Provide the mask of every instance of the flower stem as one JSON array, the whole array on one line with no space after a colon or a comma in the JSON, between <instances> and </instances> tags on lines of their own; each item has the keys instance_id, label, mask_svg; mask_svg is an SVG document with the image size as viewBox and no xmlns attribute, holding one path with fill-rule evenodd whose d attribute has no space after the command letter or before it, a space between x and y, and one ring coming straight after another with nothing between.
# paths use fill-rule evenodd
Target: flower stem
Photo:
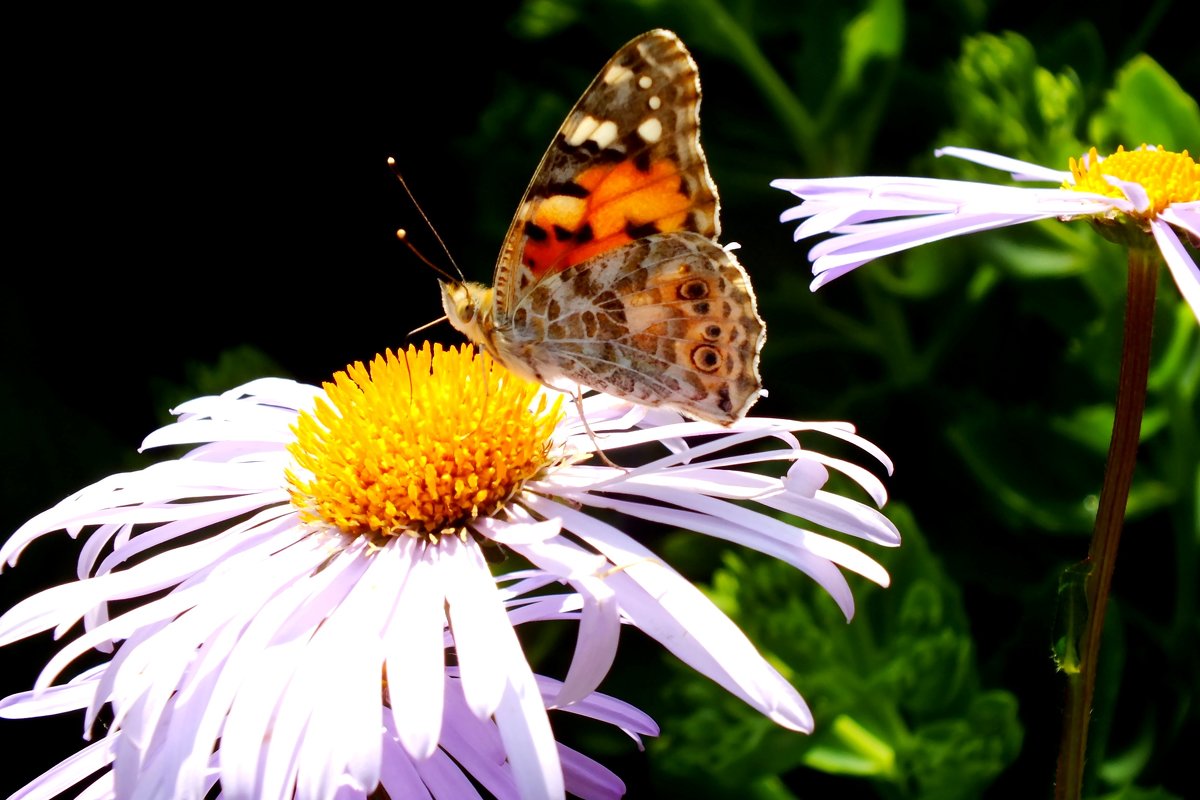
<instances>
[{"instance_id":1,"label":"flower stem","mask_svg":"<svg viewBox=\"0 0 1200 800\"><path fill-rule=\"evenodd\" d=\"M1063 736L1058 764L1055 796L1057 800L1076 800L1082 796L1088 727L1102 631L1111 583L1133 475L1146 394L1156 286L1159 260L1157 251L1132 246L1129 252L1128 283L1123 345L1118 381L1113 428L1088 560L1089 569L1085 584L1085 594L1088 617L1080 640L1078 669L1068 673L1068 681Z\"/></svg>"}]
</instances>

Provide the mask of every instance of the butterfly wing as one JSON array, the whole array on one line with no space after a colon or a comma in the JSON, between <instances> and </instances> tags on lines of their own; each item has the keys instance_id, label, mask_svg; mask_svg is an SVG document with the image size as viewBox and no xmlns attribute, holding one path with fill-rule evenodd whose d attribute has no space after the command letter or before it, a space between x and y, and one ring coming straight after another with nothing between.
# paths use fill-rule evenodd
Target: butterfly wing
<instances>
[{"instance_id":1,"label":"butterfly wing","mask_svg":"<svg viewBox=\"0 0 1200 800\"><path fill-rule=\"evenodd\" d=\"M687 230L715 240L719 232L717 195L698 140L699 79L695 63L675 33L657 29L640 36L621 48L600 72L568 116L542 160L505 237L493 281L496 325L503 330L521 299L551 275L651 234Z\"/></svg>"},{"instance_id":2,"label":"butterfly wing","mask_svg":"<svg viewBox=\"0 0 1200 800\"><path fill-rule=\"evenodd\" d=\"M704 236L686 231L646 236L583 262L567 266L520 299L514 311L513 335L505 341L519 361L534 367L537 379L553 384L558 376L646 405L673 408L695 418L727 425L743 416L762 391L757 366L764 333L748 278L734 256Z\"/></svg>"}]
</instances>

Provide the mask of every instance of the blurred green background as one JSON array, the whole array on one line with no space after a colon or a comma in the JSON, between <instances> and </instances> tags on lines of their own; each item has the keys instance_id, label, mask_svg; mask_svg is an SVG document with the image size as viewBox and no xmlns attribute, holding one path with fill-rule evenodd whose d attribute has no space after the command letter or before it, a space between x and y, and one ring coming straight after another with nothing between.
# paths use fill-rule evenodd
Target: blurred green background
<instances>
[{"instance_id":1,"label":"blurred green background","mask_svg":"<svg viewBox=\"0 0 1200 800\"><path fill-rule=\"evenodd\" d=\"M16 179L2 314L0 536L89 481L152 462L135 448L178 401L270 373L317 383L349 362L404 343L408 331L441 316L435 277L393 238L401 226L430 258L444 259L384 162L391 155L469 279L487 280L512 213L544 149L578 95L617 47L650 27L675 29L698 60L703 86L702 139L723 203L723 241L739 241L769 331L761 369L769 393L754 414L851 421L896 461L888 512L906 539L897 552L862 547L889 567L894 583L885 591L852 577L860 611L848 626L806 577L772 561L686 534L646 531L654 547L713 594L813 705L818 731L807 738L774 727L628 630L606 690L641 705L663 730L644 754L603 730L562 723L563 736L622 775L633 798L667 795L773 798L1019 798L1051 796L1064 685L1052 658L1064 614L1059 587L1086 553L1112 416L1124 297L1124 253L1081 223L1046 222L941 243L864 267L811 295L806 250L777 219L795 198L767 186L772 178L873 174L924 175L1004 182L1006 175L931 155L938 145L973 146L1065 169L1068 155L1147 143L1200 151L1200 62L1187 3L1065 5L991 2L529 2L467 7L254 15L202 10L153 21L111 10L26 27L39 55L11 88L9 166ZM1190 742L1200 733L1197 574L1200 563L1200 332L1163 270L1142 446L1110 606L1092 728L1090 797L1196 797ZM79 747L80 720L0 721L4 743L34 745L2 773L0 789L11 791ZM0 608L72 576L78 547L62 534L40 542L0 578ZM47 637L1 649L5 694L28 688L52 647ZM528 636L528 647L547 669L560 665L566 630ZM458 342L445 324L429 337Z\"/></svg>"}]
</instances>

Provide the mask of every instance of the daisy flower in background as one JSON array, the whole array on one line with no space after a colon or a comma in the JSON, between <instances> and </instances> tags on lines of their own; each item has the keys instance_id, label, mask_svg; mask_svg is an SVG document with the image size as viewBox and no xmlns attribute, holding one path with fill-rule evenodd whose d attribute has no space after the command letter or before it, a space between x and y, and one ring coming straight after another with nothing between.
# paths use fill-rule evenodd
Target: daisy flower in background
<instances>
[{"instance_id":1,"label":"daisy flower in background","mask_svg":"<svg viewBox=\"0 0 1200 800\"><path fill-rule=\"evenodd\" d=\"M320 388L269 378L181 405L178 421L148 436L144 446L200 445L181 458L103 480L29 521L0 550L0 560L13 564L31 540L59 530L88 533L79 561L79 580L31 596L0 617L0 645L53 628L60 635L82 619L84 632L50 660L32 691L3 700L0 714L26 717L86 706L88 730L107 703L113 716L108 735L78 756L91 769L65 762L30 788L28 796L53 796L37 787L113 764L96 796L202 796L216 783L227 797L363 797L402 778L442 789L468 774L500 797L615 796L623 790L615 775L554 741L546 707L585 713L637 735L657 732L641 712L594 693L615 658L620 624L635 624L686 662L783 726L806 732L814 723L803 699L702 592L636 540L585 510L600 508L750 546L784 560L816 579L851 617L854 601L842 567L886 586L889 575L876 561L838 539L779 518L788 514L887 547L900 543L896 528L875 507L822 490L832 468L861 485L878 506L886 500L881 482L865 468L800 447L796 432L822 433L857 446L891 468L886 456L844 424L748 418L727 429L595 394L583 401L589 425L606 452L658 442L664 454L631 470L586 464L597 444L563 395L513 377L482 353L425 347L353 365ZM533 674L514 631L519 623L567 619L579 624L574 656L561 684ZM58 687L53 681L88 649L118 645L111 661ZM533 566L493 578L485 556L509 551Z\"/></svg>"},{"instance_id":2,"label":"daisy flower in background","mask_svg":"<svg viewBox=\"0 0 1200 800\"><path fill-rule=\"evenodd\" d=\"M1066 676L1067 687L1062 740L1055 784L1057 797L1079 797L1083 794L1088 731L1106 609L1135 467L1146 396L1158 268L1164 261L1185 301L1200 322L1200 271L1184 240L1200 245L1200 165L1187 153L1146 146L1101 157L1095 148L1060 171L978 150L948 147L935 152L1010 172L1014 179L1055 182L1057 188L1030 188L922 178L866 177L774 181L772 185L797 195L803 202L783 213L780 221L804 220L795 232L796 240L820 234L834 234L809 250L814 274L813 289L873 259L952 236L1053 217L1063 220L1088 219L1103 236L1126 247L1128 254L1125 315L1113 425L1083 581L1085 609L1078 624L1059 637L1070 645L1056 655L1057 666Z\"/></svg>"},{"instance_id":3,"label":"daisy flower in background","mask_svg":"<svg viewBox=\"0 0 1200 800\"><path fill-rule=\"evenodd\" d=\"M939 179L864 176L817 179L777 179L771 185L799 196L803 202L780 215L783 222L804 219L793 236L797 240L824 233L838 234L815 245L808 255L813 264L813 290L869 261L940 239L1047 218L1092 220L1101 231L1129 247L1158 248L1185 301L1200 321L1200 270L1178 235L1200 244L1200 165L1185 151L1176 153L1145 145L1129 152L1122 148L1104 158L1094 149L1062 171L982 151L952 146L935 151L1010 172L1015 180L1056 182L1057 188L1018 187Z\"/></svg>"}]
</instances>

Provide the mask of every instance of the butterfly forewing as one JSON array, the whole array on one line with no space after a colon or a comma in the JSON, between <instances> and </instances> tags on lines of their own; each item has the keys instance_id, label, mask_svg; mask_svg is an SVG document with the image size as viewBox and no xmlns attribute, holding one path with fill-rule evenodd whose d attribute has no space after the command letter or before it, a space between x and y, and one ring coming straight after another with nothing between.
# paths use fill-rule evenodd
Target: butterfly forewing
<instances>
[{"instance_id":1,"label":"butterfly forewing","mask_svg":"<svg viewBox=\"0 0 1200 800\"><path fill-rule=\"evenodd\" d=\"M719 232L717 196L698 139L699 78L695 63L673 32L659 30L644 34L623 47L600 72L560 128L526 192L502 248L494 279L497 324L504 324L522 296L528 294L542 278L647 235L663 232L690 231L715 239Z\"/></svg>"}]
</instances>

